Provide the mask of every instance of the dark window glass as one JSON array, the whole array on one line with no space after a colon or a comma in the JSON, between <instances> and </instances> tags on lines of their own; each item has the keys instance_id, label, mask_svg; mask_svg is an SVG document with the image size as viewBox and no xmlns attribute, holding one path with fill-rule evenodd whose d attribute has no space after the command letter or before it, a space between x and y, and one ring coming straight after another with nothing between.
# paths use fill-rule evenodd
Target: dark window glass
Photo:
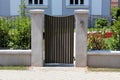
<instances>
[{"instance_id":1,"label":"dark window glass","mask_svg":"<svg viewBox=\"0 0 120 80\"><path fill-rule=\"evenodd\" d=\"M38 0L34 0L34 4L38 4Z\"/></svg>"},{"instance_id":2,"label":"dark window glass","mask_svg":"<svg viewBox=\"0 0 120 80\"><path fill-rule=\"evenodd\" d=\"M84 4L84 0L81 0L80 4Z\"/></svg>"},{"instance_id":3,"label":"dark window glass","mask_svg":"<svg viewBox=\"0 0 120 80\"><path fill-rule=\"evenodd\" d=\"M32 0L28 0L30 1L27 3L32 4Z\"/></svg>"},{"instance_id":4,"label":"dark window glass","mask_svg":"<svg viewBox=\"0 0 120 80\"><path fill-rule=\"evenodd\" d=\"M70 4L73 4L73 0L70 0Z\"/></svg>"},{"instance_id":5,"label":"dark window glass","mask_svg":"<svg viewBox=\"0 0 120 80\"><path fill-rule=\"evenodd\" d=\"M39 0L39 4L43 4L43 0Z\"/></svg>"},{"instance_id":6,"label":"dark window glass","mask_svg":"<svg viewBox=\"0 0 120 80\"><path fill-rule=\"evenodd\" d=\"M75 4L78 4L78 0L75 0Z\"/></svg>"}]
</instances>

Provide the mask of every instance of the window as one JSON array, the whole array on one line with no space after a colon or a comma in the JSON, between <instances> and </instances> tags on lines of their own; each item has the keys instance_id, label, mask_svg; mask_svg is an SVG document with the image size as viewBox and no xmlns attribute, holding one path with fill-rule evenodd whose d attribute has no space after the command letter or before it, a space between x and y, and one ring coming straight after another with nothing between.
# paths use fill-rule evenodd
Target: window
<instances>
[{"instance_id":1,"label":"window","mask_svg":"<svg viewBox=\"0 0 120 80\"><path fill-rule=\"evenodd\" d=\"M38 0L34 0L34 4L38 4Z\"/></svg>"},{"instance_id":2,"label":"window","mask_svg":"<svg viewBox=\"0 0 120 80\"><path fill-rule=\"evenodd\" d=\"M29 4L32 4L32 0L29 0Z\"/></svg>"},{"instance_id":3,"label":"window","mask_svg":"<svg viewBox=\"0 0 120 80\"><path fill-rule=\"evenodd\" d=\"M70 0L70 4L74 4L73 1L74 0Z\"/></svg>"},{"instance_id":4,"label":"window","mask_svg":"<svg viewBox=\"0 0 120 80\"><path fill-rule=\"evenodd\" d=\"M36 4L35 5L39 4L43 4L43 0L28 0L28 4L31 4L29 5L34 4L32 5Z\"/></svg>"},{"instance_id":5,"label":"window","mask_svg":"<svg viewBox=\"0 0 120 80\"><path fill-rule=\"evenodd\" d=\"M78 0L75 0L75 4L78 4Z\"/></svg>"},{"instance_id":6,"label":"window","mask_svg":"<svg viewBox=\"0 0 120 80\"><path fill-rule=\"evenodd\" d=\"M43 4L43 0L39 0L39 4Z\"/></svg>"},{"instance_id":7,"label":"window","mask_svg":"<svg viewBox=\"0 0 120 80\"><path fill-rule=\"evenodd\" d=\"M84 0L81 0L80 4L84 4Z\"/></svg>"},{"instance_id":8,"label":"window","mask_svg":"<svg viewBox=\"0 0 120 80\"><path fill-rule=\"evenodd\" d=\"M70 3L71 5L76 4L84 4L84 0L70 0Z\"/></svg>"}]
</instances>

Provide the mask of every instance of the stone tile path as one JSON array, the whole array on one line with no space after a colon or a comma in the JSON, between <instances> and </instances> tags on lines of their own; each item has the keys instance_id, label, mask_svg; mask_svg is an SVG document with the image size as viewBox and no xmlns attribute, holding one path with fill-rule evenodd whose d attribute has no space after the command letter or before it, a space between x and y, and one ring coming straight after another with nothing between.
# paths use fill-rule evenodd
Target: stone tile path
<instances>
[{"instance_id":1,"label":"stone tile path","mask_svg":"<svg viewBox=\"0 0 120 80\"><path fill-rule=\"evenodd\" d=\"M0 70L0 80L120 80L120 73L118 72L90 72L86 70L88 69L84 68L75 68L67 67L69 68L65 67L64 68L62 67L49 67L45 68L46 67L42 68L31 68L28 70L21 71L17 70Z\"/></svg>"}]
</instances>

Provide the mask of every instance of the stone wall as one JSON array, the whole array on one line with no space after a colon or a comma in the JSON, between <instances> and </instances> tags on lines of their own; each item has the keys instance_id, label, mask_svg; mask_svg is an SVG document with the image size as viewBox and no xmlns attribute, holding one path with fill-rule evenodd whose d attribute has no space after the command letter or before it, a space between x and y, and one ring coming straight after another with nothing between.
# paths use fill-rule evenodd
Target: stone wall
<instances>
[{"instance_id":1,"label":"stone wall","mask_svg":"<svg viewBox=\"0 0 120 80\"><path fill-rule=\"evenodd\" d=\"M89 53L88 51L87 58L88 56L87 61L87 66L90 67L96 67L103 68L101 67L106 68L119 68L120 66L120 51L90 51Z\"/></svg>"},{"instance_id":2,"label":"stone wall","mask_svg":"<svg viewBox=\"0 0 120 80\"><path fill-rule=\"evenodd\" d=\"M0 66L12 66L16 65L21 66L30 66L31 64L31 50L0 50Z\"/></svg>"}]
</instances>

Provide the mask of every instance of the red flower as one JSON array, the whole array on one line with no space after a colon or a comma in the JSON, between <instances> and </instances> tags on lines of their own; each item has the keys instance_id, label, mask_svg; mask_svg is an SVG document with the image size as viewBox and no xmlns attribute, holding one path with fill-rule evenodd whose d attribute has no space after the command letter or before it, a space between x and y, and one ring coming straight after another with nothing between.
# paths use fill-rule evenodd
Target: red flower
<instances>
[{"instance_id":1,"label":"red flower","mask_svg":"<svg viewBox=\"0 0 120 80\"><path fill-rule=\"evenodd\" d=\"M87 35L89 36L87 37L92 36L99 38L99 37L108 38L112 37L113 33L111 32L107 32L103 35L99 32L92 33L92 31L90 34L90 31Z\"/></svg>"},{"instance_id":2,"label":"red flower","mask_svg":"<svg viewBox=\"0 0 120 80\"><path fill-rule=\"evenodd\" d=\"M108 38L112 37L113 33L111 32L106 32L104 36L104 38Z\"/></svg>"}]
</instances>

